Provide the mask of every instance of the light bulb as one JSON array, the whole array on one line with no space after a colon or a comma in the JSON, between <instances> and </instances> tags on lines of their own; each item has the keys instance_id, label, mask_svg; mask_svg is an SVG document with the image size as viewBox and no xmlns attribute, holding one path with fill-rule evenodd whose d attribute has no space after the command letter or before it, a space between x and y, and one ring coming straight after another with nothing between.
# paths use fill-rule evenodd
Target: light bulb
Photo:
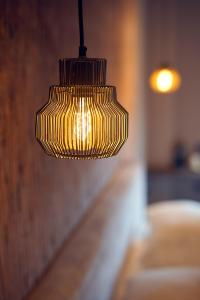
<instances>
[{"instance_id":1,"label":"light bulb","mask_svg":"<svg viewBox=\"0 0 200 300\"><path fill-rule=\"evenodd\" d=\"M156 83L158 87L161 92L165 92L169 91L172 87L173 81L173 77L172 73L168 70L164 70L166 69L162 70L161 70L156 80Z\"/></svg>"},{"instance_id":2,"label":"light bulb","mask_svg":"<svg viewBox=\"0 0 200 300\"><path fill-rule=\"evenodd\" d=\"M160 67L153 72L150 77L150 85L153 90L158 93L162 93L165 94L174 92L179 89L179 88L181 84L181 79L180 75L177 71L177 70L167 67Z\"/></svg>"},{"instance_id":3,"label":"light bulb","mask_svg":"<svg viewBox=\"0 0 200 300\"><path fill-rule=\"evenodd\" d=\"M78 100L78 108L75 114L74 119L74 137L78 142L79 143L85 143L90 144L91 142L91 135L92 131L91 124L92 123L91 112L88 106L88 104L86 106L86 100L88 103L88 100L90 101L91 99L86 99L85 97L80 97Z\"/></svg>"}]
</instances>

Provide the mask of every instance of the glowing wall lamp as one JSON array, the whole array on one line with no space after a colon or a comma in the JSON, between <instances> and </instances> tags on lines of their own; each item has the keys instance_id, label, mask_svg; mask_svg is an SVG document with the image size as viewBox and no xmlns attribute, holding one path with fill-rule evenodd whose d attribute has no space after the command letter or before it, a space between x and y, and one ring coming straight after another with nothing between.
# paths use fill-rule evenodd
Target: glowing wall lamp
<instances>
[{"instance_id":1,"label":"glowing wall lamp","mask_svg":"<svg viewBox=\"0 0 200 300\"><path fill-rule=\"evenodd\" d=\"M150 76L149 80L150 86L154 92L165 94L172 93L176 91L180 88L181 84L181 77L179 73L176 69L174 69L167 65L162 65L162 66L154 70Z\"/></svg>"},{"instance_id":2,"label":"glowing wall lamp","mask_svg":"<svg viewBox=\"0 0 200 300\"><path fill-rule=\"evenodd\" d=\"M60 60L60 85L50 87L49 100L47 104L37 112L36 121L36 137L44 150L47 154L59 158L86 159L110 157L118 153L128 136L128 112L118 103L116 95L116 88L113 86L106 85L106 59L87 58L86 53L87 49L84 44L83 15L82 0L78 0L80 39L79 58L66 59Z\"/></svg>"}]
</instances>

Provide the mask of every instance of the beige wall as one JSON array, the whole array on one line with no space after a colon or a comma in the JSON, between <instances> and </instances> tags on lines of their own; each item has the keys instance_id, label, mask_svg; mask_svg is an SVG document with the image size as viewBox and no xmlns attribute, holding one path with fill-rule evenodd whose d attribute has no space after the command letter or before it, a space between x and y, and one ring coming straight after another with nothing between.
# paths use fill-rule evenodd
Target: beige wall
<instances>
[{"instance_id":1,"label":"beige wall","mask_svg":"<svg viewBox=\"0 0 200 300\"><path fill-rule=\"evenodd\" d=\"M154 0L150 1L146 0L146 15L147 19L146 26L146 38L147 42L146 49L146 87L148 84L148 77L151 71L162 62L169 62L181 71L182 79L182 86L180 90L173 95L156 95L147 88L146 95L148 118L147 128L148 132L148 145L147 149L148 157L148 164L153 168L164 168L169 166L171 162L171 155L174 144L178 141L182 141L189 152L200 140L199 129L198 131L200 106L199 95L199 78L200 62L199 58L200 46L199 30L200 22L199 16L200 2L195 0L172 0L166 1Z\"/></svg>"},{"instance_id":2,"label":"beige wall","mask_svg":"<svg viewBox=\"0 0 200 300\"><path fill-rule=\"evenodd\" d=\"M141 152L143 135L139 134L142 128L143 112L138 103L141 94L138 87L140 62L139 54L140 34L137 0L120 1L108 0L103 1L91 0L85 1L86 31L86 43L88 47L88 55L94 57L106 57L108 61L108 82L117 86L119 100L130 113L130 127L129 140L119 155L111 159L92 161L79 161L57 160L45 155L35 139L34 132L35 112L47 101L48 93L48 86L58 82L58 59L64 57L73 57L77 55L78 31L77 20L76 1L72 0L46 1L9 1L0 1L0 91L1 99L0 122L0 154L1 158L0 177L0 228L1 232L0 247L0 299L5 300L22 299L39 278L64 242L70 235L94 202L96 197L107 183L121 162L123 168L127 162L137 161L138 165L143 165L143 156L136 154Z\"/></svg>"}]
</instances>

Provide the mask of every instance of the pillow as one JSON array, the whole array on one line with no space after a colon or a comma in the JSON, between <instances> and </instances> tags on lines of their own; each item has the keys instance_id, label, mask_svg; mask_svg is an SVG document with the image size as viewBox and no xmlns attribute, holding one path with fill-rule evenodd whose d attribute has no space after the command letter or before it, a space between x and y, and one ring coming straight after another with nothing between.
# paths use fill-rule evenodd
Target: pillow
<instances>
[{"instance_id":1,"label":"pillow","mask_svg":"<svg viewBox=\"0 0 200 300\"><path fill-rule=\"evenodd\" d=\"M175 201L171 200L172 201L167 201L153 204L149 206L148 213L149 218L152 225L157 226L155 225L160 226L171 225L185 222L191 222L195 221L200 222L200 203L194 201L188 200Z\"/></svg>"},{"instance_id":2,"label":"pillow","mask_svg":"<svg viewBox=\"0 0 200 300\"><path fill-rule=\"evenodd\" d=\"M200 204L192 201L177 201L173 202L160 203L151 205L149 209L149 216L151 227L151 233L145 241L145 248L142 260L142 264L143 268L151 268L173 266L200 266Z\"/></svg>"},{"instance_id":3,"label":"pillow","mask_svg":"<svg viewBox=\"0 0 200 300\"><path fill-rule=\"evenodd\" d=\"M126 290L124 300L200 300L200 269L192 268L163 268L165 269L158 270L144 271L140 272L127 282Z\"/></svg>"}]
</instances>

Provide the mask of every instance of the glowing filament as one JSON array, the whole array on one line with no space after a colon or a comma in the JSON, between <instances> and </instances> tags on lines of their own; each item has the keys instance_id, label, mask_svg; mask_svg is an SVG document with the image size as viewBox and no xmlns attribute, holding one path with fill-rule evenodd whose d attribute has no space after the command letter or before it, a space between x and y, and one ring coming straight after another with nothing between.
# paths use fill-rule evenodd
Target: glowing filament
<instances>
[{"instance_id":1,"label":"glowing filament","mask_svg":"<svg viewBox=\"0 0 200 300\"><path fill-rule=\"evenodd\" d=\"M74 132L75 138L79 143L81 142L86 143L90 143L91 137L91 113L88 107L88 105L86 105L86 98L83 97L79 99L78 109L76 113L75 112Z\"/></svg>"}]
</instances>

